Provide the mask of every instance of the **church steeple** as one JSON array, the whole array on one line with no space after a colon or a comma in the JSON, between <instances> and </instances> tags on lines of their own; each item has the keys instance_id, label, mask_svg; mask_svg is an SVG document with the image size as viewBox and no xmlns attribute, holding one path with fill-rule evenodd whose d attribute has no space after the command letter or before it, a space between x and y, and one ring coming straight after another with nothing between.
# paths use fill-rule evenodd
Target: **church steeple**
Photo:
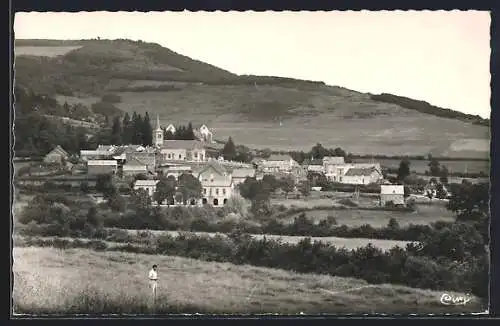
<instances>
[{"instance_id":1,"label":"church steeple","mask_svg":"<svg viewBox=\"0 0 500 326\"><path fill-rule=\"evenodd\" d=\"M163 144L164 138L164 134L163 130L160 125L159 115L157 113L157 123L156 121L157 126L155 131L153 133L154 144L157 146L162 146Z\"/></svg>"}]
</instances>

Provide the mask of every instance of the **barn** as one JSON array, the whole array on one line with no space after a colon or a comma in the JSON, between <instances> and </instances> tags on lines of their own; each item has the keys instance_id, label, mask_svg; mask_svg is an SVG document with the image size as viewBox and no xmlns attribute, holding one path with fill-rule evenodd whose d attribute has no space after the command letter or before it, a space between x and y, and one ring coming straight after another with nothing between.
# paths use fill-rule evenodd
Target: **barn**
<instances>
[{"instance_id":1,"label":"barn","mask_svg":"<svg viewBox=\"0 0 500 326\"><path fill-rule=\"evenodd\" d=\"M383 207L387 205L387 204L391 202L395 205L405 205L404 194L404 186L402 185L381 185L380 202L381 206Z\"/></svg>"}]
</instances>

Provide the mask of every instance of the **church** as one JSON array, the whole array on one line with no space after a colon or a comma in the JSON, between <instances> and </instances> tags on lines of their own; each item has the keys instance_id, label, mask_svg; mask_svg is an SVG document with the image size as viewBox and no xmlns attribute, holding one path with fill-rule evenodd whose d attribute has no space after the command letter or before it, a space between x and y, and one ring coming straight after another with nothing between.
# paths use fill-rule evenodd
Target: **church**
<instances>
[{"instance_id":1,"label":"church","mask_svg":"<svg viewBox=\"0 0 500 326\"><path fill-rule=\"evenodd\" d=\"M157 126L153 133L153 143L159 150L159 154L162 162L186 162L184 161L193 162L203 162L208 159L206 154L205 145L210 142L212 142L212 132L204 125L194 131L195 135L197 139L193 140L168 140L164 139L164 131L161 127L159 120L159 116L157 116ZM171 123L169 126L169 131L175 132L175 128Z\"/></svg>"}]
</instances>

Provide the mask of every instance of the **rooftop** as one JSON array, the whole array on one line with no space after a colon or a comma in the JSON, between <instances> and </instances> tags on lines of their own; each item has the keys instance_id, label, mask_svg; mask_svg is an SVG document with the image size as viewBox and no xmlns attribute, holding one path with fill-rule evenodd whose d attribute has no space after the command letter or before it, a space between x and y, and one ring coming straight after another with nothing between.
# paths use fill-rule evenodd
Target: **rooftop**
<instances>
[{"instance_id":1,"label":"rooftop","mask_svg":"<svg viewBox=\"0 0 500 326\"><path fill-rule=\"evenodd\" d=\"M265 160L268 161L288 161L292 160L292 157L289 155L282 155L274 154Z\"/></svg>"},{"instance_id":2,"label":"rooftop","mask_svg":"<svg viewBox=\"0 0 500 326\"><path fill-rule=\"evenodd\" d=\"M239 169L234 169L232 172L232 177L240 178L253 177L255 176L255 170L250 168L237 168Z\"/></svg>"},{"instance_id":3,"label":"rooftop","mask_svg":"<svg viewBox=\"0 0 500 326\"><path fill-rule=\"evenodd\" d=\"M194 140L164 140L164 144L160 147L163 149L185 149L189 150L194 149L200 149L204 148L204 143L200 141Z\"/></svg>"},{"instance_id":4,"label":"rooftop","mask_svg":"<svg viewBox=\"0 0 500 326\"><path fill-rule=\"evenodd\" d=\"M105 166L108 165L108 166L111 165L115 166L117 165L117 161L113 160L88 160L87 163L87 165Z\"/></svg>"},{"instance_id":5,"label":"rooftop","mask_svg":"<svg viewBox=\"0 0 500 326\"><path fill-rule=\"evenodd\" d=\"M372 173L377 171L378 170L374 167L370 167L372 168L350 168L345 174L345 176L370 176Z\"/></svg>"},{"instance_id":6,"label":"rooftop","mask_svg":"<svg viewBox=\"0 0 500 326\"><path fill-rule=\"evenodd\" d=\"M156 186L156 184L160 181L158 180L136 180L134 186Z\"/></svg>"}]
</instances>

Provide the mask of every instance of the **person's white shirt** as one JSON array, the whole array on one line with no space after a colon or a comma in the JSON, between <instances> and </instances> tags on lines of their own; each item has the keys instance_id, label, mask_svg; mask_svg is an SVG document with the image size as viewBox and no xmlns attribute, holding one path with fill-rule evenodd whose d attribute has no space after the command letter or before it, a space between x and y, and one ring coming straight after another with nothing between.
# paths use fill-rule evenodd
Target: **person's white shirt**
<instances>
[{"instance_id":1,"label":"person's white shirt","mask_svg":"<svg viewBox=\"0 0 500 326\"><path fill-rule=\"evenodd\" d=\"M157 272L155 270L151 269L149 273L149 279L153 281L159 280L158 279Z\"/></svg>"}]
</instances>

